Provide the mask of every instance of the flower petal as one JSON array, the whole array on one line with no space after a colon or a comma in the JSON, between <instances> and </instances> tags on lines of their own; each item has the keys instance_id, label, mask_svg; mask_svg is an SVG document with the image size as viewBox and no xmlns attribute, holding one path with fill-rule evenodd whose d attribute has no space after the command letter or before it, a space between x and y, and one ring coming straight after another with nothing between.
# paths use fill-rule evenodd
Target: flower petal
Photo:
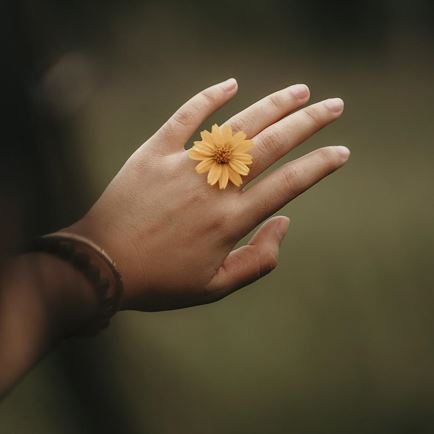
<instances>
[{"instance_id":1,"label":"flower petal","mask_svg":"<svg viewBox=\"0 0 434 434\"><path fill-rule=\"evenodd\" d=\"M202 152L194 148L191 148L188 152L189 158L195 160L202 160L210 158L210 156L205 154Z\"/></svg>"},{"instance_id":2,"label":"flower petal","mask_svg":"<svg viewBox=\"0 0 434 434\"><path fill-rule=\"evenodd\" d=\"M232 159L239 161L247 165L248 164L252 164L253 159L251 155L250 154L234 152L231 156Z\"/></svg>"},{"instance_id":3,"label":"flower petal","mask_svg":"<svg viewBox=\"0 0 434 434\"><path fill-rule=\"evenodd\" d=\"M250 170L246 165L236 160L231 160L229 163L230 167L236 172L244 176L248 174Z\"/></svg>"},{"instance_id":4,"label":"flower petal","mask_svg":"<svg viewBox=\"0 0 434 434\"><path fill-rule=\"evenodd\" d=\"M220 145L224 144L223 136L220 127L216 124L215 123L212 127L212 133L213 141L215 145Z\"/></svg>"},{"instance_id":5,"label":"flower petal","mask_svg":"<svg viewBox=\"0 0 434 434\"><path fill-rule=\"evenodd\" d=\"M212 145L214 144L212 135L209 131L205 130L203 130L200 134L203 141L208 143L208 144Z\"/></svg>"},{"instance_id":6,"label":"flower petal","mask_svg":"<svg viewBox=\"0 0 434 434\"><path fill-rule=\"evenodd\" d=\"M196 172L200 174L207 172L212 166L214 164L214 160L211 158L210 158L200 162L195 168Z\"/></svg>"},{"instance_id":7,"label":"flower petal","mask_svg":"<svg viewBox=\"0 0 434 434\"><path fill-rule=\"evenodd\" d=\"M200 153L208 157L212 157L214 155L215 151L214 149L210 149L206 146L205 146L200 142L195 142L195 145L191 148L194 149Z\"/></svg>"},{"instance_id":8,"label":"flower petal","mask_svg":"<svg viewBox=\"0 0 434 434\"><path fill-rule=\"evenodd\" d=\"M215 146L211 143L209 143L204 140L195 140L197 141L193 142L195 146L200 146L200 147L208 149L210 151L214 150L215 148Z\"/></svg>"},{"instance_id":9,"label":"flower petal","mask_svg":"<svg viewBox=\"0 0 434 434\"><path fill-rule=\"evenodd\" d=\"M232 137L231 141L234 145L241 141L245 140L246 139L246 135L243 131L239 131Z\"/></svg>"},{"instance_id":10,"label":"flower petal","mask_svg":"<svg viewBox=\"0 0 434 434\"><path fill-rule=\"evenodd\" d=\"M250 140L243 140L235 144L234 145L234 152L240 153L244 153L250 150L254 145L252 141Z\"/></svg>"},{"instance_id":11,"label":"flower petal","mask_svg":"<svg viewBox=\"0 0 434 434\"><path fill-rule=\"evenodd\" d=\"M230 167L228 167L228 171L229 179L232 183L238 187L243 183L241 176Z\"/></svg>"},{"instance_id":12,"label":"flower petal","mask_svg":"<svg viewBox=\"0 0 434 434\"><path fill-rule=\"evenodd\" d=\"M226 125L222 127L221 126L222 136L223 134L224 143L229 143L232 137L232 128L230 125Z\"/></svg>"},{"instance_id":13,"label":"flower petal","mask_svg":"<svg viewBox=\"0 0 434 434\"><path fill-rule=\"evenodd\" d=\"M228 166L227 164L222 164L224 165L221 165L222 170L221 175L219 179L219 188L221 189L225 189L227 186L229 177Z\"/></svg>"},{"instance_id":14,"label":"flower petal","mask_svg":"<svg viewBox=\"0 0 434 434\"><path fill-rule=\"evenodd\" d=\"M222 165L215 163L211 166L207 180L210 185L214 185L219 179L221 175L222 171Z\"/></svg>"}]
</instances>

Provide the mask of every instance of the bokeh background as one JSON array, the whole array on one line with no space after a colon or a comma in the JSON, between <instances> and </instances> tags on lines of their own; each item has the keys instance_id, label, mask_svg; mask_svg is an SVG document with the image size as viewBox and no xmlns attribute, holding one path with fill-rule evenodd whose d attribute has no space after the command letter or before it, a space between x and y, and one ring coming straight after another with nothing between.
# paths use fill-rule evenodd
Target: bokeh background
<instances>
[{"instance_id":1,"label":"bokeh background","mask_svg":"<svg viewBox=\"0 0 434 434\"><path fill-rule=\"evenodd\" d=\"M216 304L171 312L155 313L121 313L114 319L112 327L96 338L67 342L43 360L0 404L0 432L7 434L37 433L208 434L236 433L301 434L434 433L434 85L434 3L428 0L324 1L307 0L171 1L44 1L12 2L3 20L17 49L11 52L21 81L27 84L38 113L37 126L43 144L34 152L46 167L33 180L49 187L50 220L56 228L78 217L90 206L134 149L153 133L182 102L204 87L232 76L239 80L239 92L237 98L211 119L219 122L268 93L295 83L308 83L313 101L340 95L346 102L345 115L335 124L319 133L286 159L293 158L321 145L349 145L353 154L347 166L283 209L292 221L277 270L259 282ZM31 221L47 211L40 204Z\"/></svg>"}]
</instances>

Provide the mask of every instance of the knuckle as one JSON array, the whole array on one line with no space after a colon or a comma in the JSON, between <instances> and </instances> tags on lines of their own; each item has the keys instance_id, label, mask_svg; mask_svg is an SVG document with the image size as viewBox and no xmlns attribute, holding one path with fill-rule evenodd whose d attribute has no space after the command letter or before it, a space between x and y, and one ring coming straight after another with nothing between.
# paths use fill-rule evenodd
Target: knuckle
<instances>
[{"instance_id":1,"label":"knuckle","mask_svg":"<svg viewBox=\"0 0 434 434\"><path fill-rule=\"evenodd\" d=\"M164 123L158 132L158 134L162 136L167 139L168 138L172 138L176 133L176 124L172 117Z\"/></svg>"},{"instance_id":2,"label":"knuckle","mask_svg":"<svg viewBox=\"0 0 434 434\"><path fill-rule=\"evenodd\" d=\"M336 157L335 153L332 149L325 147L326 148L321 148L317 150L319 158L321 159L321 161L327 164L333 163L335 161Z\"/></svg>"},{"instance_id":3,"label":"knuckle","mask_svg":"<svg viewBox=\"0 0 434 434\"><path fill-rule=\"evenodd\" d=\"M318 108L314 106L309 106L311 107L306 107L303 111L306 117L310 123L312 123L315 128L321 128L323 125L323 123L320 116Z\"/></svg>"},{"instance_id":4,"label":"knuckle","mask_svg":"<svg viewBox=\"0 0 434 434\"><path fill-rule=\"evenodd\" d=\"M298 185L299 185L299 174L297 170L294 166L290 164L285 167L283 171L283 184L285 189L292 190L296 190Z\"/></svg>"},{"instance_id":5,"label":"knuckle","mask_svg":"<svg viewBox=\"0 0 434 434\"><path fill-rule=\"evenodd\" d=\"M244 131L245 131L248 129L248 125L246 121L241 118L232 118L226 123L229 124L231 127L233 132Z\"/></svg>"},{"instance_id":6,"label":"knuckle","mask_svg":"<svg viewBox=\"0 0 434 434\"><path fill-rule=\"evenodd\" d=\"M214 91L210 89L204 89L200 94L205 104L211 106L215 106L217 103L218 97L217 99L216 91Z\"/></svg>"},{"instance_id":7,"label":"knuckle","mask_svg":"<svg viewBox=\"0 0 434 434\"><path fill-rule=\"evenodd\" d=\"M281 141L280 134L274 129L272 128L268 131L264 131L260 140L261 146L259 147L263 153L268 155L276 153L278 151Z\"/></svg>"},{"instance_id":8,"label":"knuckle","mask_svg":"<svg viewBox=\"0 0 434 434\"><path fill-rule=\"evenodd\" d=\"M172 118L172 121L179 126L179 125L183 127L190 126L194 120L195 118L195 113L193 109L187 108L183 108L175 112L175 113Z\"/></svg>"},{"instance_id":9,"label":"knuckle","mask_svg":"<svg viewBox=\"0 0 434 434\"><path fill-rule=\"evenodd\" d=\"M269 96L269 102L273 107L278 109L280 110L284 105L284 101L282 97L282 93L280 92L275 92Z\"/></svg>"},{"instance_id":10,"label":"knuckle","mask_svg":"<svg viewBox=\"0 0 434 434\"><path fill-rule=\"evenodd\" d=\"M278 257L277 253L273 250L272 249L268 249L260 253L260 277L264 276L269 273L278 266Z\"/></svg>"}]
</instances>

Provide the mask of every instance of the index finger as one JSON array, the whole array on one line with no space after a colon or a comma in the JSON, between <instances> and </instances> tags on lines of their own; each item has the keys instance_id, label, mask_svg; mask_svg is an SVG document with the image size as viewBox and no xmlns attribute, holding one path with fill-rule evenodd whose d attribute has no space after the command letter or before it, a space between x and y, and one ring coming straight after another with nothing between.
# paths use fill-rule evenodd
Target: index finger
<instances>
[{"instance_id":1,"label":"index finger","mask_svg":"<svg viewBox=\"0 0 434 434\"><path fill-rule=\"evenodd\" d=\"M179 108L159 130L150 138L150 143L155 145L159 152L166 153L171 153L184 149L185 144L204 121L233 97L236 92L238 87L237 82L233 77L224 82L211 86L195 95Z\"/></svg>"}]
</instances>

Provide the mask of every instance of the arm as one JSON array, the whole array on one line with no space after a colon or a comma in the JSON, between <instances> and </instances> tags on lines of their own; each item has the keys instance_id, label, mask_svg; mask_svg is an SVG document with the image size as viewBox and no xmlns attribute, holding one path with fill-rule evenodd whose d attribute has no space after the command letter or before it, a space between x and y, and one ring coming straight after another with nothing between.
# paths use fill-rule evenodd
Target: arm
<instances>
[{"instance_id":1,"label":"arm","mask_svg":"<svg viewBox=\"0 0 434 434\"><path fill-rule=\"evenodd\" d=\"M231 187L223 191L210 187L203 176L194 172L195 162L189 159L184 147L198 128L206 119L234 96L237 90L237 83L232 79L204 90L186 103L145 143L133 154L87 214L66 230L90 239L104 249L117 262L124 281L125 291L121 308L151 311L179 308L216 301L270 272L277 264L280 243L287 231L289 219L283 216L273 217L264 223L247 245L234 249L235 244L244 236L294 198L345 163L349 156L348 148L328 147L317 150L282 166L252 186L250 182L270 166L321 128L339 117L343 110L343 102L338 99L328 100L297 110L309 100L309 91L305 85L293 86L275 93L252 105L227 121L236 130L242 129L254 143L252 169L245 179L244 188ZM9 320L0 322L1 348L18 346L8 360L8 366L22 366L18 369L2 369L3 384L11 384L39 358L65 330L65 324L58 328L60 318L66 318L67 328L74 328L95 310L92 292L78 273L56 259L38 256L45 278L36 282L34 273L26 271L24 282L13 273L5 280L0 309ZM21 341L13 338L16 330L23 330ZM18 286L23 294L18 300L14 288ZM71 281L81 289L76 293L71 290ZM31 304L32 317L25 310ZM60 304L55 301L63 291ZM3 368L5 354L0 354Z\"/></svg>"},{"instance_id":2,"label":"arm","mask_svg":"<svg viewBox=\"0 0 434 434\"><path fill-rule=\"evenodd\" d=\"M16 258L8 264L1 283L0 300L0 396L4 393L23 375L33 366L46 351L75 329L86 323L96 314L97 306L94 292L85 278L69 264L54 256L42 253L30 253Z\"/></svg>"}]
</instances>

